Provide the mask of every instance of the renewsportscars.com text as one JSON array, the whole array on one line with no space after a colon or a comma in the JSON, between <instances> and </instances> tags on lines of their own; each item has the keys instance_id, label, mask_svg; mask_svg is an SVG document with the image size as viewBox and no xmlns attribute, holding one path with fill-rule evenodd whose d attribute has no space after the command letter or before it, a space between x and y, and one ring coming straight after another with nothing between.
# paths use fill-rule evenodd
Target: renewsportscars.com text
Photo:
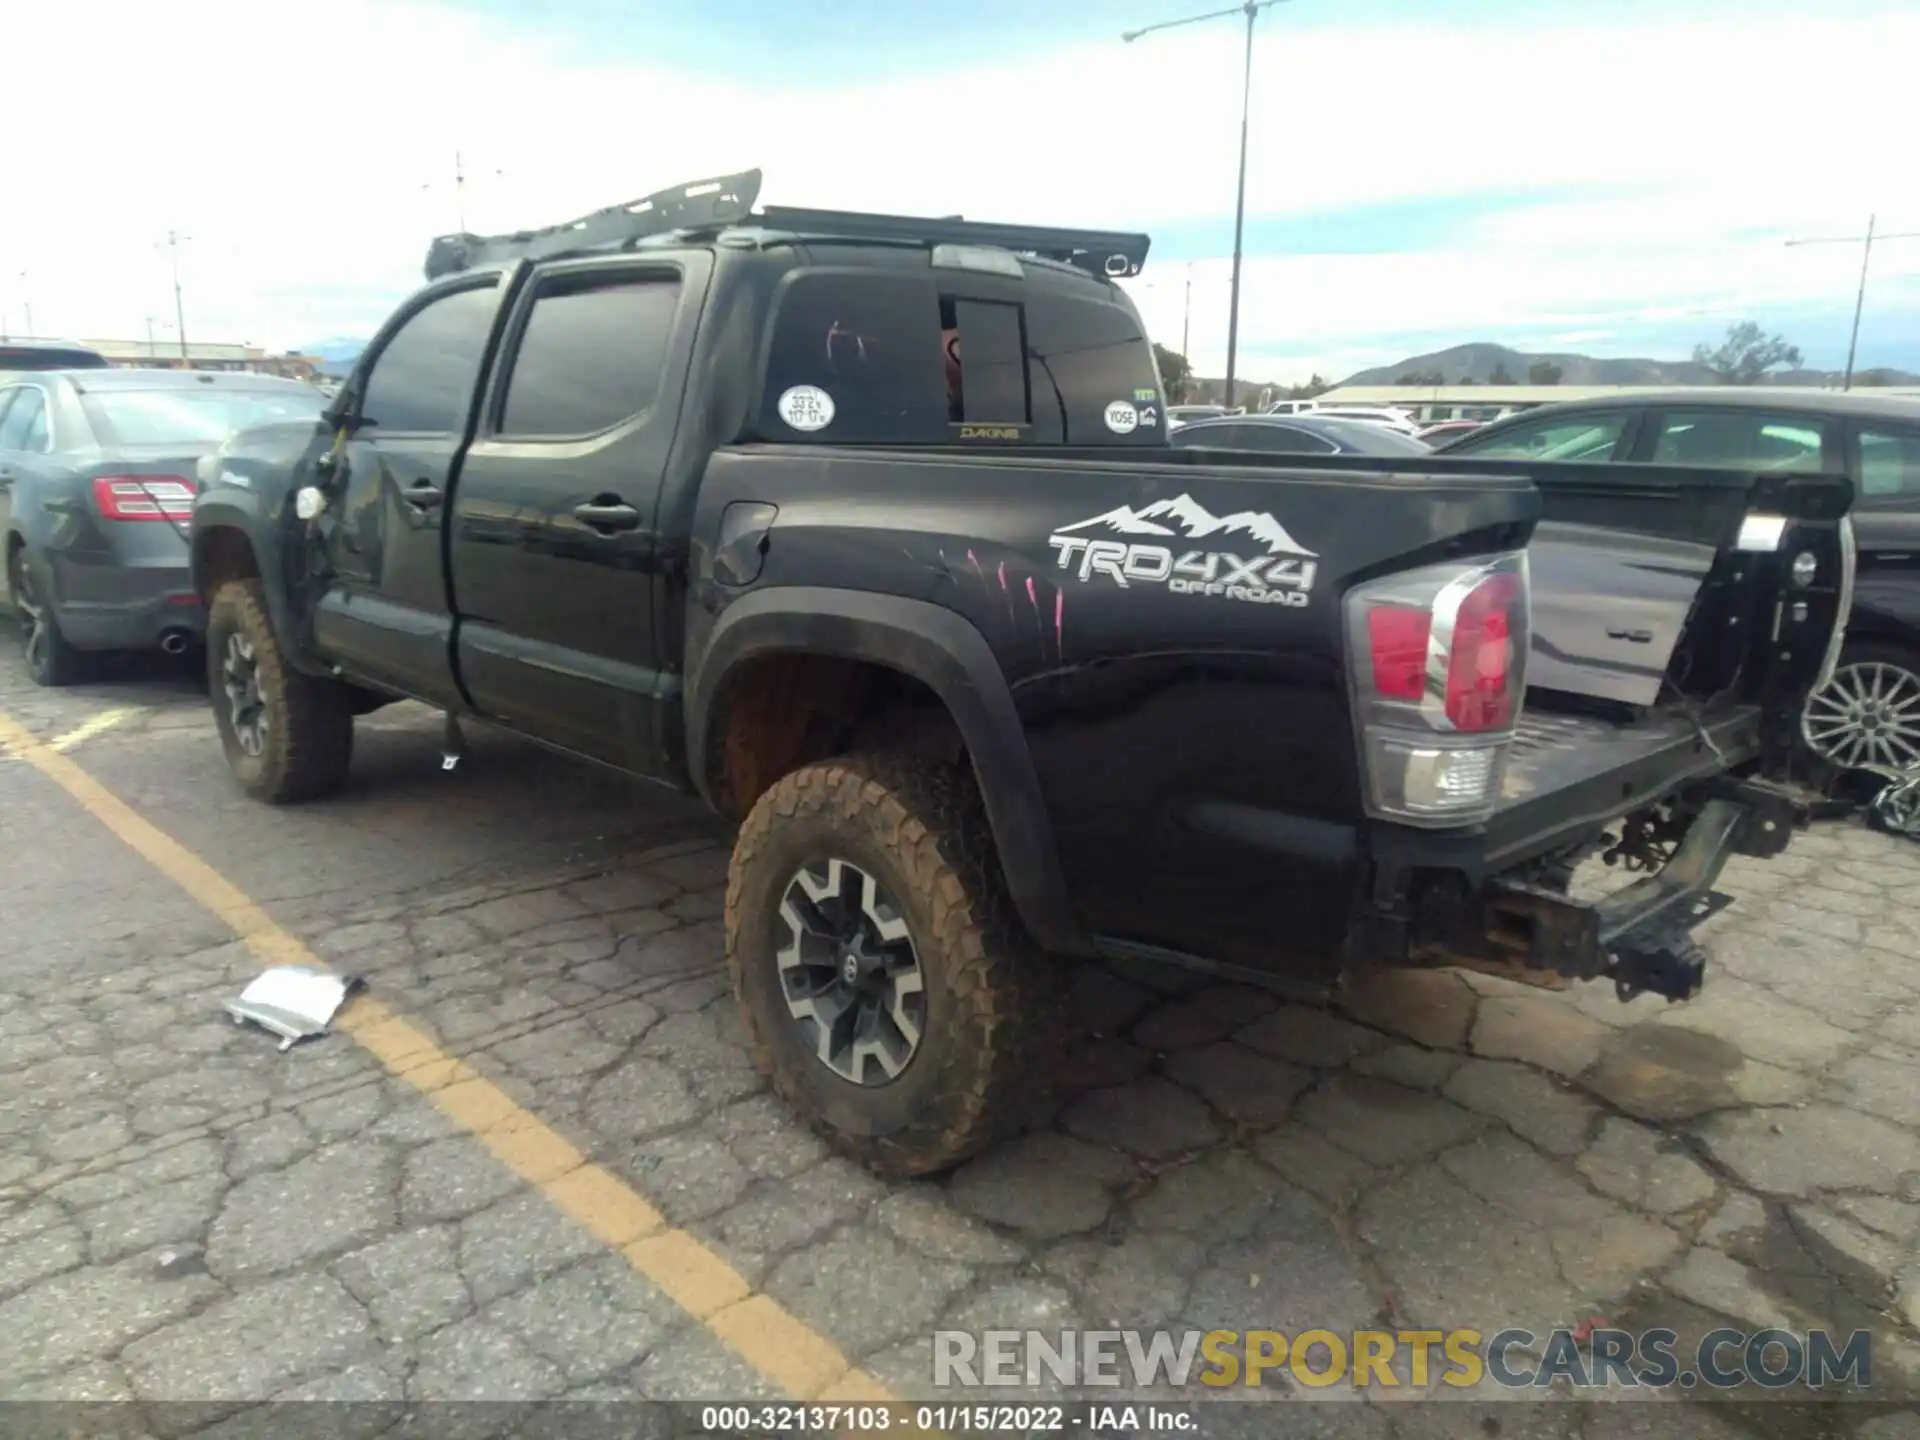
<instances>
[{"instance_id":1,"label":"renewsportscars.com text","mask_svg":"<svg viewBox=\"0 0 1920 1440\"><path fill-rule=\"evenodd\" d=\"M1584 1327L1540 1334L1515 1327L1487 1334L1477 1330L1251 1331L941 1331L934 1334L933 1382L942 1387L1036 1386L1050 1381L1073 1386L1255 1387L1289 1382L1312 1388L1422 1388L1433 1383L1464 1389L1488 1382L1507 1389L1582 1388L1847 1388L1864 1391L1871 1385L1870 1333L1712 1330L1687 1348L1673 1329L1628 1330Z\"/></svg>"}]
</instances>

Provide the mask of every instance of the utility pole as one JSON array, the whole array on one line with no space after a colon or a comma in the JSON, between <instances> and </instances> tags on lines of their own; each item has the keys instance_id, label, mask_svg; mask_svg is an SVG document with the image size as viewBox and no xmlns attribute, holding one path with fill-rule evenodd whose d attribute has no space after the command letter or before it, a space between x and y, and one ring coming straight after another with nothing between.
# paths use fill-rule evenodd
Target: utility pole
<instances>
[{"instance_id":1,"label":"utility pole","mask_svg":"<svg viewBox=\"0 0 1920 1440\"><path fill-rule=\"evenodd\" d=\"M1842 389L1850 390L1854 371L1858 339L1864 304L1864 299L1873 248L1876 242L1920 237L1920 231L1876 235L1877 216L1870 215L1865 236L1794 239L1785 242L1788 247L1833 244L1857 244L1862 246L1862 259Z\"/></svg>"},{"instance_id":2,"label":"utility pole","mask_svg":"<svg viewBox=\"0 0 1920 1440\"><path fill-rule=\"evenodd\" d=\"M155 317L148 315L145 319L147 333L148 359L156 358L155 325Z\"/></svg>"},{"instance_id":3,"label":"utility pole","mask_svg":"<svg viewBox=\"0 0 1920 1440\"><path fill-rule=\"evenodd\" d=\"M1187 362L1191 372L1190 331L1193 262L1189 261L1186 266L1184 289L1185 294L1183 320L1182 358Z\"/></svg>"},{"instance_id":4,"label":"utility pole","mask_svg":"<svg viewBox=\"0 0 1920 1440\"><path fill-rule=\"evenodd\" d=\"M169 254L176 311L176 322L178 334L181 368L186 369L191 368L187 335L184 322L184 309L178 263L178 247L192 238L169 229L166 238L166 244Z\"/></svg>"},{"instance_id":5,"label":"utility pole","mask_svg":"<svg viewBox=\"0 0 1920 1440\"><path fill-rule=\"evenodd\" d=\"M21 286L22 300L25 322L25 338L30 339L34 338L35 330L30 301L28 297L27 286L28 277L26 272L22 271L19 275Z\"/></svg>"},{"instance_id":6,"label":"utility pole","mask_svg":"<svg viewBox=\"0 0 1920 1440\"><path fill-rule=\"evenodd\" d=\"M1122 40L1127 44L1153 32L1236 15L1244 15L1246 27L1233 252L1230 288L1230 306L1224 401L1229 412L1234 406L1242 263L1252 64L1255 21L1260 11L1284 0L1245 0L1242 4L1231 9L1190 16L1123 33Z\"/></svg>"},{"instance_id":7,"label":"utility pole","mask_svg":"<svg viewBox=\"0 0 1920 1440\"><path fill-rule=\"evenodd\" d=\"M468 177L464 167L463 153L456 150L454 157L454 167L453 182L458 233L466 234L467 226L465 210L464 192ZM491 173L491 177L500 177L504 172L496 167ZM431 190L437 187L430 182L422 185L422 190Z\"/></svg>"}]
</instances>

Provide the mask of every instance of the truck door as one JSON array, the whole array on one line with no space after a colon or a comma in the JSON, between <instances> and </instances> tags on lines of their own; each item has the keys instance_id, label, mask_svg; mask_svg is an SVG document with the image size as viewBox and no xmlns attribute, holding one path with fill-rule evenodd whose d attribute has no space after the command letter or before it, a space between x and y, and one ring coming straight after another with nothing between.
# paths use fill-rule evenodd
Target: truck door
<instances>
[{"instance_id":1,"label":"truck door","mask_svg":"<svg viewBox=\"0 0 1920 1440\"><path fill-rule=\"evenodd\" d=\"M479 713L547 743L646 774L660 771L659 714L666 685L655 628L660 606L658 499L673 443L711 257L699 252L566 262L543 269L516 301L488 389L479 430L462 466L452 505L450 557L460 680Z\"/></svg>"},{"instance_id":2,"label":"truck door","mask_svg":"<svg viewBox=\"0 0 1920 1440\"><path fill-rule=\"evenodd\" d=\"M315 606L314 630L321 649L350 674L446 708L460 704L451 661L452 617L442 551L443 517L460 452L468 432L484 356L498 305L499 276L482 274L425 292L383 330L355 382L355 399L334 453L339 497L319 528L327 565L324 587Z\"/></svg>"}]
</instances>

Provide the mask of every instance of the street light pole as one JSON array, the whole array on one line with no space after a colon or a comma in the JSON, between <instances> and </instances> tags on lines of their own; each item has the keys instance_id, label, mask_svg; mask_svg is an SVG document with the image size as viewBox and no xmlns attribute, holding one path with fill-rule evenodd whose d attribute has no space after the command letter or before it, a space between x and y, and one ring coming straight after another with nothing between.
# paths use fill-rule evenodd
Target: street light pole
<instances>
[{"instance_id":1,"label":"street light pole","mask_svg":"<svg viewBox=\"0 0 1920 1440\"><path fill-rule=\"evenodd\" d=\"M1184 289L1183 332L1181 355L1191 369L1190 333L1193 262L1189 261L1186 266Z\"/></svg>"},{"instance_id":2,"label":"street light pole","mask_svg":"<svg viewBox=\"0 0 1920 1440\"><path fill-rule=\"evenodd\" d=\"M1236 7L1159 23L1123 33L1122 42L1129 43L1154 32L1236 15L1244 15L1246 28L1234 234L1230 287L1230 306L1224 401L1228 410L1234 407L1239 316L1243 254L1243 240L1249 136L1251 77L1255 21L1260 11L1284 0L1246 0Z\"/></svg>"},{"instance_id":3,"label":"street light pole","mask_svg":"<svg viewBox=\"0 0 1920 1440\"><path fill-rule=\"evenodd\" d=\"M24 313L26 338L30 339L34 338L35 330L30 301L28 297L27 286L28 277L26 272L22 271L18 276L21 283L22 302Z\"/></svg>"},{"instance_id":4,"label":"street light pole","mask_svg":"<svg viewBox=\"0 0 1920 1440\"><path fill-rule=\"evenodd\" d=\"M183 298L178 266L178 246L192 237L169 230L165 239L169 254L174 294L176 303L176 320L182 369L191 369L187 334L184 323Z\"/></svg>"},{"instance_id":5,"label":"street light pole","mask_svg":"<svg viewBox=\"0 0 1920 1440\"><path fill-rule=\"evenodd\" d=\"M1854 370L1858 339L1864 304L1864 299L1873 248L1876 242L1920 237L1920 232L1903 232L1892 234L1876 234L1877 216L1870 215L1865 235L1860 237L1837 237L1789 240L1785 242L1788 247L1829 244L1858 244L1862 246L1862 259L1842 389L1850 391Z\"/></svg>"}]
</instances>

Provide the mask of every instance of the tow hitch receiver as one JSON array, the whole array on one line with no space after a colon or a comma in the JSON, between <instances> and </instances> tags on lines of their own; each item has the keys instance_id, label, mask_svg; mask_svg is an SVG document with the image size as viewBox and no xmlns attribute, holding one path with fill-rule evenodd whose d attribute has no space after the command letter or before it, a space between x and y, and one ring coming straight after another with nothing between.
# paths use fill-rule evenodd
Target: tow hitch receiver
<instances>
[{"instance_id":1,"label":"tow hitch receiver","mask_svg":"<svg viewBox=\"0 0 1920 1440\"><path fill-rule=\"evenodd\" d=\"M1749 783L1726 786L1703 804L1663 868L1591 903L1525 881L1500 879L1491 883L1484 905L1484 931L1478 954L1562 979L1611 979L1622 1001L1647 992L1682 1001L1699 993L1704 977L1705 953L1691 934L1696 926L1731 903L1732 898L1712 888L1732 854L1767 855L1778 853L1805 818L1805 808L1796 797L1770 786Z\"/></svg>"}]
</instances>

